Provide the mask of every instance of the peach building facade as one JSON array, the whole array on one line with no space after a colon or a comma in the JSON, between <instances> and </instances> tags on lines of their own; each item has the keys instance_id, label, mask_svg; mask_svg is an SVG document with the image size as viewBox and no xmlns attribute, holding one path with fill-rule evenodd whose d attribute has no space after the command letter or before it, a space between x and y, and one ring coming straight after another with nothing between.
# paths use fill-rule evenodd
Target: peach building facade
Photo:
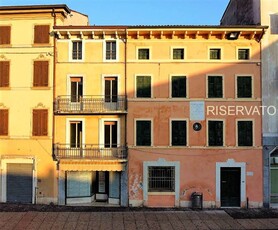
<instances>
[{"instance_id":1,"label":"peach building facade","mask_svg":"<svg viewBox=\"0 0 278 230\"><path fill-rule=\"evenodd\" d=\"M127 120L128 166L129 206L170 207L190 207L192 192L203 193L203 207L261 207L263 198L261 125L261 70L260 41L264 28L260 27L247 28L243 27L153 27L144 26L128 28L127 51L127 83L128 111ZM259 112L254 112L253 108L258 108ZM243 108L253 112L247 113Z\"/></svg>"}]
</instances>

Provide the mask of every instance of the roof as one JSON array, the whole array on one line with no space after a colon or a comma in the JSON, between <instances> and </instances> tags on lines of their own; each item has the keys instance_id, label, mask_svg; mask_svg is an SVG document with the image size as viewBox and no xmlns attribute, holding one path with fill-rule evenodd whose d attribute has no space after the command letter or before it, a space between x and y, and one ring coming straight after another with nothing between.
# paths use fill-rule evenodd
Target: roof
<instances>
[{"instance_id":1,"label":"roof","mask_svg":"<svg viewBox=\"0 0 278 230\"><path fill-rule=\"evenodd\" d=\"M54 4L50 5L29 5L13 6L0 6L0 11L9 10L30 10L47 9L55 9L62 8L68 13L72 12L71 11L66 4Z\"/></svg>"}]
</instances>

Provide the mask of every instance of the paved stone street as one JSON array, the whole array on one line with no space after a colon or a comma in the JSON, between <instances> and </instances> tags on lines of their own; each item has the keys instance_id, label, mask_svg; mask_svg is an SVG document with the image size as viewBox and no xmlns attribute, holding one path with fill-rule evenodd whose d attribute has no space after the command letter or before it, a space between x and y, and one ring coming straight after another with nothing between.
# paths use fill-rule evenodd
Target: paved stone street
<instances>
[{"instance_id":1,"label":"paved stone street","mask_svg":"<svg viewBox=\"0 0 278 230\"><path fill-rule=\"evenodd\" d=\"M278 229L278 219L234 219L228 215L225 211L219 210L214 210L210 211L159 211L113 212L0 212L0 230L19 229L51 229L55 230L64 229L101 229L105 230L114 229L126 229L130 230L135 229L141 230L148 229L163 229L167 230L192 229Z\"/></svg>"}]
</instances>

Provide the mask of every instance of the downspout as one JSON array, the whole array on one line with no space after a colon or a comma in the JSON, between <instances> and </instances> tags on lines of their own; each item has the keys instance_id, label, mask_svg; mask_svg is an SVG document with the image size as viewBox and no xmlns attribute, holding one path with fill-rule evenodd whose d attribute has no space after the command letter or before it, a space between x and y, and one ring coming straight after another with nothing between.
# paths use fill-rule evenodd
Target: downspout
<instances>
[{"instance_id":1,"label":"downspout","mask_svg":"<svg viewBox=\"0 0 278 230\"><path fill-rule=\"evenodd\" d=\"M127 113L128 109L127 90L127 29L125 29L125 37L124 41L125 47L124 62L124 66L125 84L125 99L126 105L125 122L125 142L127 154L127 158L126 173L127 183L126 181L127 187L127 197L127 201L126 205L129 206L129 194L128 196L129 191L128 174L128 167L129 163L128 161L129 155L128 157L127 133Z\"/></svg>"},{"instance_id":2,"label":"downspout","mask_svg":"<svg viewBox=\"0 0 278 230\"><path fill-rule=\"evenodd\" d=\"M52 156L54 161L54 154L55 148L54 150L55 132L55 114L54 116L55 108L54 103L56 96L56 86L55 88L56 82L56 36L54 32L53 35L53 78L52 83L53 87L52 88L53 92L52 103L52 141ZM56 187L57 191L59 195L59 181L57 181L58 183L58 187L56 181L56 175L54 178L54 188L53 194L55 194L55 189ZM56 26L56 15L54 7L52 10L52 14L54 26ZM59 160L57 160L57 169L55 170L58 170L59 164ZM56 161L56 156L55 159ZM59 198L58 199L59 201Z\"/></svg>"},{"instance_id":3,"label":"downspout","mask_svg":"<svg viewBox=\"0 0 278 230\"><path fill-rule=\"evenodd\" d=\"M52 80L53 88L53 96L52 100L53 106L53 111L52 128L52 148L54 152L54 148L55 132L55 115L54 117L55 108L54 104L56 96L56 86L55 88L56 82L56 36L54 32L53 35L53 82ZM56 26L56 15L54 7L52 10L52 15L54 22L54 26Z\"/></svg>"}]
</instances>

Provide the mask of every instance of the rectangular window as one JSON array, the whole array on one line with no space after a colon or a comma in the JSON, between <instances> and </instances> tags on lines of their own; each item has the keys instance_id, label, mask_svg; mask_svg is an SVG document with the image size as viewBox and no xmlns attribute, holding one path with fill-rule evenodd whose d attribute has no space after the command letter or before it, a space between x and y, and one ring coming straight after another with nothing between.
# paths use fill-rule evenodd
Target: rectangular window
<instances>
[{"instance_id":1,"label":"rectangular window","mask_svg":"<svg viewBox=\"0 0 278 230\"><path fill-rule=\"evenodd\" d=\"M48 110L46 109L34 109L33 112L33 130L32 135L35 136L47 136L48 134Z\"/></svg>"},{"instance_id":2,"label":"rectangular window","mask_svg":"<svg viewBox=\"0 0 278 230\"><path fill-rule=\"evenodd\" d=\"M208 76L208 98L222 98L223 96L223 80L222 76Z\"/></svg>"},{"instance_id":3,"label":"rectangular window","mask_svg":"<svg viewBox=\"0 0 278 230\"><path fill-rule=\"evenodd\" d=\"M238 59L241 60L249 60L250 58L250 50L248 49L238 49Z\"/></svg>"},{"instance_id":4,"label":"rectangular window","mask_svg":"<svg viewBox=\"0 0 278 230\"><path fill-rule=\"evenodd\" d=\"M151 76L137 76L136 79L136 97L139 98L151 98Z\"/></svg>"},{"instance_id":5,"label":"rectangular window","mask_svg":"<svg viewBox=\"0 0 278 230\"><path fill-rule=\"evenodd\" d=\"M171 124L171 139L172 137L171 144L173 146L186 146L187 144L187 140L186 142L187 136L186 138L187 128L187 122L185 121L172 121Z\"/></svg>"},{"instance_id":6,"label":"rectangular window","mask_svg":"<svg viewBox=\"0 0 278 230\"><path fill-rule=\"evenodd\" d=\"M9 80L10 76L9 78L10 72L10 62L8 61L0 61L0 87L9 87Z\"/></svg>"},{"instance_id":7,"label":"rectangular window","mask_svg":"<svg viewBox=\"0 0 278 230\"><path fill-rule=\"evenodd\" d=\"M213 60L220 60L221 58L221 49L217 49L213 48L215 49L210 49L210 59Z\"/></svg>"},{"instance_id":8,"label":"rectangular window","mask_svg":"<svg viewBox=\"0 0 278 230\"><path fill-rule=\"evenodd\" d=\"M50 34L49 36L50 26L48 25L35 25L34 30L34 43L37 44L47 43L48 45L49 41L49 38Z\"/></svg>"},{"instance_id":9,"label":"rectangular window","mask_svg":"<svg viewBox=\"0 0 278 230\"><path fill-rule=\"evenodd\" d=\"M82 60L82 41L73 41L72 44L72 59L75 60Z\"/></svg>"},{"instance_id":10,"label":"rectangular window","mask_svg":"<svg viewBox=\"0 0 278 230\"><path fill-rule=\"evenodd\" d=\"M34 61L33 81L33 86L36 87L47 87L48 85L49 67L49 62L47 61Z\"/></svg>"},{"instance_id":11,"label":"rectangular window","mask_svg":"<svg viewBox=\"0 0 278 230\"><path fill-rule=\"evenodd\" d=\"M186 98L186 77L184 76L172 76L172 89L171 87L172 98Z\"/></svg>"},{"instance_id":12,"label":"rectangular window","mask_svg":"<svg viewBox=\"0 0 278 230\"><path fill-rule=\"evenodd\" d=\"M9 135L8 134L8 110L6 109L0 109L0 135L5 136Z\"/></svg>"},{"instance_id":13,"label":"rectangular window","mask_svg":"<svg viewBox=\"0 0 278 230\"><path fill-rule=\"evenodd\" d=\"M237 122L238 142L238 146L253 146L253 122L251 121L239 121Z\"/></svg>"},{"instance_id":14,"label":"rectangular window","mask_svg":"<svg viewBox=\"0 0 278 230\"><path fill-rule=\"evenodd\" d=\"M0 45L6 45L10 44L11 32L11 26L0 26Z\"/></svg>"},{"instance_id":15,"label":"rectangular window","mask_svg":"<svg viewBox=\"0 0 278 230\"><path fill-rule=\"evenodd\" d=\"M175 167L171 166L166 167L158 166L149 166L148 169L148 192L175 192Z\"/></svg>"},{"instance_id":16,"label":"rectangular window","mask_svg":"<svg viewBox=\"0 0 278 230\"><path fill-rule=\"evenodd\" d=\"M208 145L211 146L223 146L223 121L208 121Z\"/></svg>"},{"instance_id":17,"label":"rectangular window","mask_svg":"<svg viewBox=\"0 0 278 230\"><path fill-rule=\"evenodd\" d=\"M83 95L83 77L70 77L70 90L71 102L80 102L81 99Z\"/></svg>"},{"instance_id":18,"label":"rectangular window","mask_svg":"<svg viewBox=\"0 0 278 230\"><path fill-rule=\"evenodd\" d=\"M180 48L174 48L173 51L173 59L182 59L180 60L184 59L184 49Z\"/></svg>"},{"instance_id":19,"label":"rectangular window","mask_svg":"<svg viewBox=\"0 0 278 230\"><path fill-rule=\"evenodd\" d=\"M70 147L73 148L78 148L82 147L82 122L80 121L71 121L70 124Z\"/></svg>"},{"instance_id":20,"label":"rectangular window","mask_svg":"<svg viewBox=\"0 0 278 230\"><path fill-rule=\"evenodd\" d=\"M146 60L150 59L150 55L149 51L150 52L148 48L142 48L138 49L138 59L141 60Z\"/></svg>"},{"instance_id":21,"label":"rectangular window","mask_svg":"<svg viewBox=\"0 0 278 230\"><path fill-rule=\"evenodd\" d=\"M106 41L106 60L116 60L116 41Z\"/></svg>"},{"instance_id":22,"label":"rectangular window","mask_svg":"<svg viewBox=\"0 0 278 230\"><path fill-rule=\"evenodd\" d=\"M151 146L151 121L143 120L140 120L136 121L136 146Z\"/></svg>"},{"instance_id":23,"label":"rectangular window","mask_svg":"<svg viewBox=\"0 0 278 230\"><path fill-rule=\"evenodd\" d=\"M237 77L237 97L240 98L251 98L252 96L252 77L248 76L239 76L241 77Z\"/></svg>"}]
</instances>

